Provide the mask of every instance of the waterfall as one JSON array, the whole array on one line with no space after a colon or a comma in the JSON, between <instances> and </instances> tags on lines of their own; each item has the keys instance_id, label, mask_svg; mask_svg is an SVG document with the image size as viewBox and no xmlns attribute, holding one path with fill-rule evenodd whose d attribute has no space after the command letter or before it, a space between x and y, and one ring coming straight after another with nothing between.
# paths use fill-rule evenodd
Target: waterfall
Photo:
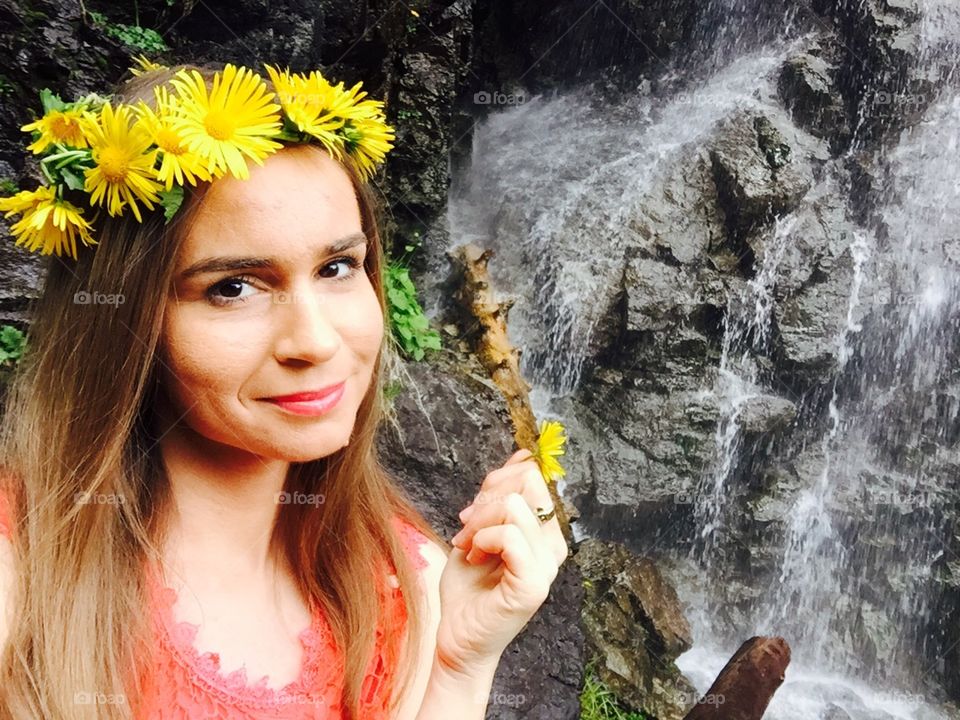
<instances>
[{"instance_id":1,"label":"waterfall","mask_svg":"<svg viewBox=\"0 0 960 720\"><path fill-rule=\"evenodd\" d=\"M736 571L724 550L742 499L735 487L745 454L740 417L752 399L781 392L768 365L779 330L775 316L784 257L805 233L797 211L777 218L759 240L763 250L743 287L728 296L715 384L704 391L718 400L713 459L703 470L693 508L694 538L684 549L704 573L703 586L678 587L694 629L695 646L677 665L703 691L739 644L754 633L786 636L795 658L766 716L771 720L941 720L948 717L924 693L932 599L939 593L930 569L937 562L960 563L945 540L949 505L956 503L957 482L943 468L957 468L960 332L957 309L960 298L960 174L954 162L960 142L960 96L941 100L882 157L868 211L854 221L844 259L851 265L843 318L830 350L835 361L824 380L823 412L800 406L802 422L790 427L784 457L796 471L799 486L784 492L785 511L773 542L771 575L751 577L753 598L744 625L725 628L717 609L727 598L708 590ZM631 220L683 154L709 140L719 123L739 109L768 110L778 106L775 72L805 38L788 41L797 13L779 6L738 0L709 0L695 36L696 49L664 73L700 77L700 81L639 87L614 105L588 87L537 97L489 116L475 127L470 164L455 178L447 207L451 248L470 241L494 251L489 268L498 292L515 298L509 321L510 340L523 350L520 369L531 384L536 414L557 417L553 401L575 393L601 342L597 329L614 311L627 252L643 242ZM920 29L927 59L956 41L932 18L958 12L945 0L928 3ZM829 161L803 205L851 192L838 178L861 150L856 144L845 157Z\"/></svg>"}]
</instances>

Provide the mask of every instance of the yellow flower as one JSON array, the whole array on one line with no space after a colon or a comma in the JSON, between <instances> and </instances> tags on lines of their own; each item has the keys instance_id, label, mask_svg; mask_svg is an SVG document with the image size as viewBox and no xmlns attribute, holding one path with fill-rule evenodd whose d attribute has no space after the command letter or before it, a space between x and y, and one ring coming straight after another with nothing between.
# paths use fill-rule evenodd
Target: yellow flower
<instances>
[{"instance_id":1,"label":"yellow flower","mask_svg":"<svg viewBox=\"0 0 960 720\"><path fill-rule=\"evenodd\" d=\"M55 188L42 186L34 191L22 191L11 197L0 199L0 209L8 218L13 214L21 214L22 218L11 226L16 244L24 246L30 251L40 250L42 255L55 254L59 256L66 253L77 260L77 237L87 246L97 244L90 234L91 224L82 218L82 210L68 202L57 198Z\"/></svg>"},{"instance_id":2,"label":"yellow flower","mask_svg":"<svg viewBox=\"0 0 960 720\"><path fill-rule=\"evenodd\" d=\"M540 428L540 432L533 455L546 481L549 482L565 475L565 471L556 458L564 453L563 446L566 440L564 433L564 426L558 421L542 421Z\"/></svg>"},{"instance_id":3,"label":"yellow flower","mask_svg":"<svg viewBox=\"0 0 960 720\"><path fill-rule=\"evenodd\" d=\"M162 65L149 60L143 54L132 58L136 64L129 68L130 72L135 76L140 76L147 72L158 70L167 69L167 66Z\"/></svg>"},{"instance_id":4,"label":"yellow flower","mask_svg":"<svg viewBox=\"0 0 960 720\"><path fill-rule=\"evenodd\" d=\"M344 125L343 113L347 108L340 103L341 95L319 72L315 71L308 76L300 74L291 74L288 70L280 71L269 65L264 65L272 80L285 115L297 128L300 132L308 134L320 141L334 157L340 160L343 141L336 131Z\"/></svg>"},{"instance_id":5,"label":"yellow flower","mask_svg":"<svg viewBox=\"0 0 960 720\"><path fill-rule=\"evenodd\" d=\"M258 164L266 157L283 146L270 138L280 130L281 124L280 106L273 102L275 95L269 91L261 77L248 68L227 64L222 73L216 72L209 94L200 72L180 70L171 81L178 91L180 112L171 122L191 151L197 153L211 175L217 177L227 171L240 179L248 179L249 173L244 154Z\"/></svg>"},{"instance_id":6,"label":"yellow flower","mask_svg":"<svg viewBox=\"0 0 960 720\"><path fill-rule=\"evenodd\" d=\"M155 202L159 202L158 192L163 187L156 179L154 168L157 150L149 150L152 140L148 133L137 123L132 122L132 106L119 104L115 110L107 101L103 106L98 121L89 123L87 131L91 141L92 157L96 166L86 170L84 190L90 194L90 205L106 205L111 216L122 214L124 206L129 205L138 221L143 222L137 202L141 202L149 209L153 209Z\"/></svg>"},{"instance_id":7,"label":"yellow flower","mask_svg":"<svg viewBox=\"0 0 960 720\"><path fill-rule=\"evenodd\" d=\"M178 110L176 100L169 95L168 89L164 86L155 86L154 91L156 102L156 112L141 100L137 109L141 124L160 151L161 165L157 173L157 179L164 184L167 191L171 189L175 180L178 185L184 185L188 182L193 185L197 185L197 179L207 181L212 179L197 154L188 150L182 137L174 127L173 119L177 116Z\"/></svg>"},{"instance_id":8,"label":"yellow flower","mask_svg":"<svg viewBox=\"0 0 960 720\"><path fill-rule=\"evenodd\" d=\"M52 110L34 122L22 126L21 130L28 132L36 130L40 132L40 137L27 147L36 154L42 154L53 144L60 143L80 149L90 146L84 130L84 122L93 117L92 113L86 110L78 109L70 109L65 111Z\"/></svg>"},{"instance_id":9,"label":"yellow flower","mask_svg":"<svg viewBox=\"0 0 960 720\"><path fill-rule=\"evenodd\" d=\"M383 161L386 154L393 146L390 141L394 139L394 130L384 122L382 118L360 118L349 121L345 131L347 138L347 147L356 160L364 183L373 175L377 165Z\"/></svg>"}]
</instances>

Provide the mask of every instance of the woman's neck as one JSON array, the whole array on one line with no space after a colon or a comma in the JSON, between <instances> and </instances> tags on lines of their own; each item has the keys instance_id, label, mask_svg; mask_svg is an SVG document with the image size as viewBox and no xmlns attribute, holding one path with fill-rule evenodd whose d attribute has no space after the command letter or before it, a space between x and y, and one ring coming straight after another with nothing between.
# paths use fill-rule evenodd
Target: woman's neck
<instances>
[{"instance_id":1,"label":"woman's neck","mask_svg":"<svg viewBox=\"0 0 960 720\"><path fill-rule=\"evenodd\" d=\"M159 445L169 484L168 516L164 518L165 535L164 550L165 561L177 573L220 585L247 582L274 572L277 566L270 553L270 541L278 509L277 499L283 488L289 465L287 461L264 458L239 449L212 442L182 425L176 425L163 436Z\"/></svg>"}]
</instances>

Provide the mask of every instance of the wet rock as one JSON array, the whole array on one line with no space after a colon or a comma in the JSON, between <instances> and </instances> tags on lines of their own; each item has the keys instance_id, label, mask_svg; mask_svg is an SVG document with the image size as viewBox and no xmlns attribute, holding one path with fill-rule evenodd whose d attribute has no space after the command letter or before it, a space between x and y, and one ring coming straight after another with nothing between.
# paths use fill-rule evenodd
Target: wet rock
<instances>
[{"instance_id":1,"label":"wet rock","mask_svg":"<svg viewBox=\"0 0 960 720\"><path fill-rule=\"evenodd\" d=\"M787 426L795 418L797 411L796 405L787 399L769 395L758 395L747 399L741 406L737 418L739 424L747 434L759 434L781 429Z\"/></svg>"},{"instance_id":2,"label":"wet rock","mask_svg":"<svg viewBox=\"0 0 960 720\"><path fill-rule=\"evenodd\" d=\"M814 49L788 58L781 69L778 81L778 91L781 98L790 111L795 121L814 135L828 140L834 154L839 154L849 143L851 132L842 96L834 78L836 67Z\"/></svg>"},{"instance_id":3,"label":"wet rock","mask_svg":"<svg viewBox=\"0 0 960 720\"><path fill-rule=\"evenodd\" d=\"M673 264L686 265L702 265L710 248L718 245L725 232L723 215L717 200L708 153L702 149L684 158L669 170L660 182L636 204L635 214L630 221L630 226L644 242L644 250Z\"/></svg>"},{"instance_id":4,"label":"wet rock","mask_svg":"<svg viewBox=\"0 0 960 720\"><path fill-rule=\"evenodd\" d=\"M917 122L938 94L938 87L952 71L954 49L948 31L941 38L933 37L929 46L925 41L920 3L915 0L867 0L855 3L822 3L824 11L836 15L841 42L858 61L844 63L839 67L838 79L848 107L852 108L851 116L859 118L858 135L877 141ZM953 22L943 21L944 27L956 27L957 18L954 10Z\"/></svg>"},{"instance_id":5,"label":"wet rock","mask_svg":"<svg viewBox=\"0 0 960 720\"><path fill-rule=\"evenodd\" d=\"M734 239L740 238L758 227L795 208L813 183L812 170L805 160L793 157L788 143L767 117L741 113L727 123L712 145L710 156L719 199L724 211L728 228Z\"/></svg>"},{"instance_id":6,"label":"wet rock","mask_svg":"<svg viewBox=\"0 0 960 720\"><path fill-rule=\"evenodd\" d=\"M586 589L583 616L588 651L599 656L598 671L600 680L628 705L664 720L679 720L696 698L695 690L674 665L675 659L692 646L690 629L675 591L652 560L633 556L623 545L590 539L580 544L575 560L584 577Z\"/></svg>"}]
</instances>

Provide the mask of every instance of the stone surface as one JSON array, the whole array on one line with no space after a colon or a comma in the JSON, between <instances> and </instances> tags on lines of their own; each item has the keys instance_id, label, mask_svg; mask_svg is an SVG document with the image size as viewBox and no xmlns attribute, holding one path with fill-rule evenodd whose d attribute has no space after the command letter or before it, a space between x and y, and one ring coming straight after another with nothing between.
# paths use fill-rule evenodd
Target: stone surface
<instances>
[{"instance_id":1,"label":"stone surface","mask_svg":"<svg viewBox=\"0 0 960 720\"><path fill-rule=\"evenodd\" d=\"M579 544L576 562L583 575L586 588L586 603L583 620L588 650L599 657L597 668L599 679L632 707L663 720L680 720L695 700L695 691L672 662L692 645L690 629L675 591L663 577L652 559L634 557L623 545L590 539Z\"/></svg>"}]
</instances>

